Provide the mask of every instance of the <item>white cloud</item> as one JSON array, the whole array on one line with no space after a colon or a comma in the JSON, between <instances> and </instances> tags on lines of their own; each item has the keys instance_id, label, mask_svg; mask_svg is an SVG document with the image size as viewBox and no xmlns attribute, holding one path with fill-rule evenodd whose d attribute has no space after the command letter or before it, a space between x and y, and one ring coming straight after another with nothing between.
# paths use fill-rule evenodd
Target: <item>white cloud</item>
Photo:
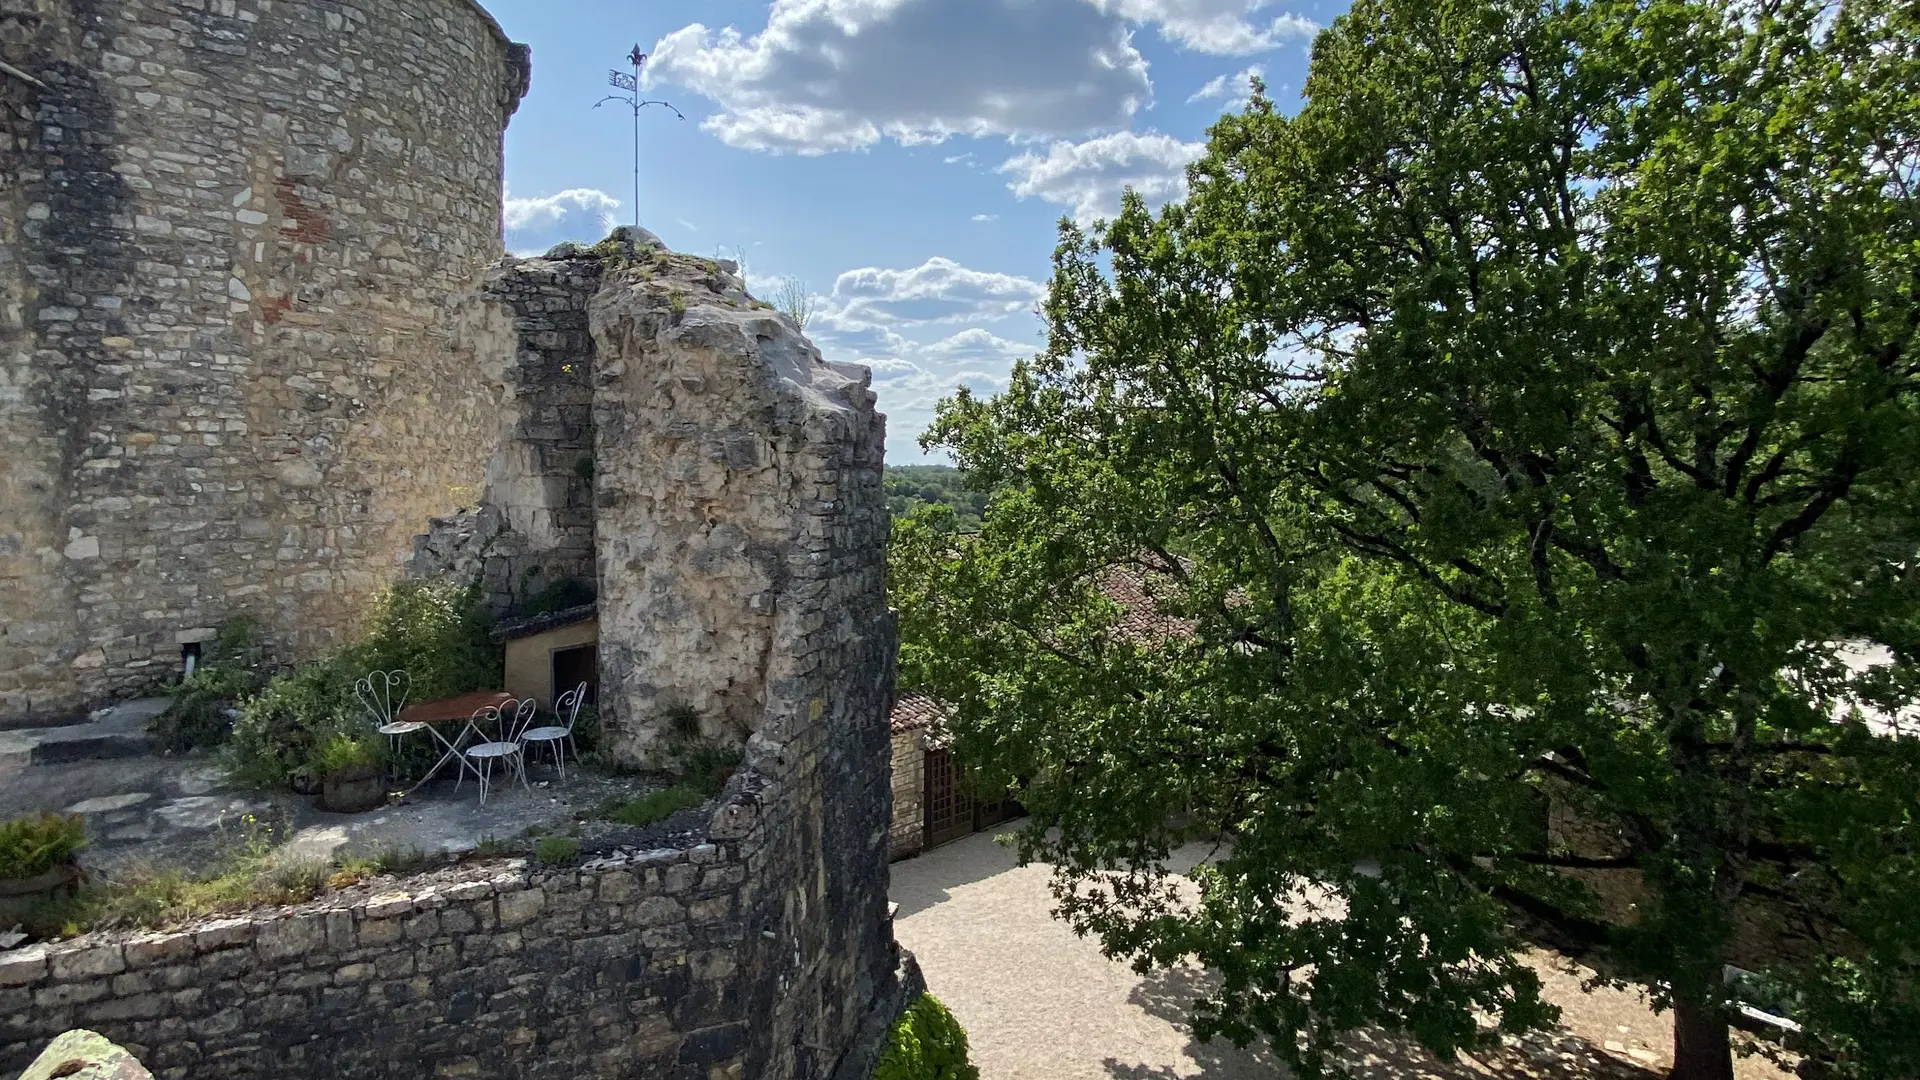
<instances>
[{"instance_id":1,"label":"white cloud","mask_svg":"<svg viewBox=\"0 0 1920 1080\"><path fill-rule=\"evenodd\" d=\"M909 361L896 357L881 357L879 358L866 358L858 362L866 364L872 370L875 383L885 383L927 375L923 368Z\"/></svg>"},{"instance_id":2,"label":"white cloud","mask_svg":"<svg viewBox=\"0 0 1920 1080\"><path fill-rule=\"evenodd\" d=\"M964 330L940 341L924 347L921 354L932 360L942 362L960 362L985 360L1006 361L1032 355L1036 350L1033 345L1000 337L984 329L976 327Z\"/></svg>"},{"instance_id":3,"label":"white cloud","mask_svg":"<svg viewBox=\"0 0 1920 1080\"><path fill-rule=\"evenodd\" d=\"M1221 100L1226 111L1242 111L1251 99L1250 79L1264 75L1263 65L1255 64L1231 75L1218 76L1208 82L1186 100L1190 104L1205 100Z\"/></svg>"},{"instance_id":4,"label":"white cloud","mask_svg":"<svg viewBox=\"0 0 1920 1080\"><path fill-rule=\"evenodd\" d=\"M1156 25L1161 35L1174 44L1200 52L1221 55L1243 55L1271 50L1290 37L1311 35L1320 28L1313 20L1287 13L1261 14L1276 4L1277 0L1086 0L1098 9L1136 22Z\"/></svg>"},{"instance_id":5,"label":"white cloud","mask_svg":"<svg viewBox=\"0 0 1920 1080\"><path fill-rule=\"evenodd\" d=\"M551 195L528 198L506 197L503 206L503 222L507 231L547 229L576 221L590 221L605 232L618 224L617 210L623 205L618 199L596 189L574 188Z\"/></svg>"},{"instance_id":6,"label":"white cloud","mask_svg":"<svg viewBox=\"0 0 1920 1080\"><path fill-rule=\"evenodd\" d=\"M1029 329L1038 339L1040 325L1008 318L1033 307L1045 290L1040 283L1017 276L973 270L938 256L909 269L858 268L841 274L821 316L809 327L809 335L828 359L869 365L880 408L888 417L890 459L909 462L923 459L914 440L933 418L937 403L963 385L988 396L1006 389L1014 360L1040 352L1037 340L1018 341L975 324L952 330L952 322L994 323L1013 335Z\"/></svg>"},{"instance_id":7,"label":"white cloud","mask_svg":"<svg viewBox=\"0 0 1920 1080\"><path fill-rule=\"evenodd\" d=\"M1117 215L1122 191L1130 186L1152 203L1183 197L1186 192L1185 167L1204 154L1204 142L1186 143L1160 133L1117 132L1080 142L1058 141L1050 145L1045 155L1030 152L1003 162L998 171L1015 177L1007 186L1019 198L1035 197L1071 208L1074 218L1084 221Z\"/></svg>"},{"instance_id":8,"label":"white cloud","mask_svg":"<svg viewBox=\"0 0 1920 1080\"><path fill-rule=\"evenodd\" d=\"M833 285L830 307L822 314L833 327L852 330L869 327L964 321L989 321L1032 309L1045 292L1040 282L1015 275L974 270L942 257L932 257L919 266L907 269L858 268L841 273Z\"/></svg>"},{"instance_id":9,"label":"white cloud","mask_svg":"<svg viewBox=\"0 0 1920 1080\"><path fill-rule=\"evenodd\" d=\"M732 26L716 31L698 22L675 31L656 43L647 72L648 81L682 85L712 100L719 107L702 125L732 146L813 154L863 148L887 138L909 145L941 141L950 136L1071 137L1119 127L1152 99L1146 61L1131 43L1127 13L1107 11L1102 0L774 0L764 29L748 36ZM1175 7L1195 0L1170 0Z\"/></svg>"},{"instance_id":10,"label":"white cloud","mask_svg":"<svg viewBox=\"0 0 1920 1080\"><path fill-rule=\"evenodd\" d=\"M981 213L977 213L971 216L971 221L975 223L990 223L998 219L998 215L994 214Z\"/></svg>"}]
</instances>

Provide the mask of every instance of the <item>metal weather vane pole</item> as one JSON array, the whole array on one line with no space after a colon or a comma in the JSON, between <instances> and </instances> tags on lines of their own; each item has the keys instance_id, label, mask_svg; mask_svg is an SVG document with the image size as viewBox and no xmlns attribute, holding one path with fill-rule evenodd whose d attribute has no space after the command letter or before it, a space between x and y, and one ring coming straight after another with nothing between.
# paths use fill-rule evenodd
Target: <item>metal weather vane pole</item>
<instances>
[{"instance_id":1,"label":"metal weather vane pole","mask_svg":"<svg viewBox=\"0 0 1920 1080\"><path fill-rule=\"evenodd\" d=\"M664 106L684 122L686 116L665 100L643 100L640 96L640 83L641 71L648 57L636 43L627 58L632 68L631 74L617 70L609 70L609 85L629 93L609 95L594 104L596 109L608 101L619 101L629 105L633 115L633 149L634 157L633 174L634 226L639 228L640 180L640 140L639 117L642 108L652 105Z\"/></svg>"}]
</instances>

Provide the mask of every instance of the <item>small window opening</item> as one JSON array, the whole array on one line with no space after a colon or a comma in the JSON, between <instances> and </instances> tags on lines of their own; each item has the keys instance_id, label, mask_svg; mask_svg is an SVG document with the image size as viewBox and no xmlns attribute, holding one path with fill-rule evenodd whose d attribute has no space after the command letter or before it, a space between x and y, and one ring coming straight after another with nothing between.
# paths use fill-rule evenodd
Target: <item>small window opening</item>
<instances>
[{"instance_id":1,"label":"small window opening","mask_svg":"<svg viewBox=\"0 0 1920 1080\"><path fill-rule=\"evenodd\" d=\"M198 642L184 644L181 649L185 677L191 677L194 673L200 660L202 652L202 645Z\"/></svg>"}]
</instances>

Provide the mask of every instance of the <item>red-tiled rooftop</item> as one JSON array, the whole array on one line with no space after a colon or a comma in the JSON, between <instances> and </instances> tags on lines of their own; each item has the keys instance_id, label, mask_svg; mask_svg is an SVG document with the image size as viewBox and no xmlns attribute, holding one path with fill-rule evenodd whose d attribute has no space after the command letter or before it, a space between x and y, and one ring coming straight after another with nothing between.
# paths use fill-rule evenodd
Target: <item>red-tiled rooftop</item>
<instances>
[{"instance_id":1,"label":"red-tiled rooftop","mask_svg":"<svg viewBox=\"0 0 1920 1080\"><path fill-rule=\"evenodd\" d=\"M1111 567L1101 573L1099 580L1102 592L1125 610L1115 629L1117 636L1124 640L1145 644L1176 638L1190 638L1196 629L1196 622L1164 613L1154 595L1164 578L1136 567Z\"/></svg>"},{"instance_id":2,"label":"red-tiled rooftop","mask_svg":"<svg viewBox=\"0 0 1920 1080\"><path fill-rule=\"evenodd\" d=\"M898 698L890 715L890 724L892 732L904 732L925 728L935 721L950 716L950 710L935 699L924 693L913 691L902 695Z\"/></svg>"}]
</instances>

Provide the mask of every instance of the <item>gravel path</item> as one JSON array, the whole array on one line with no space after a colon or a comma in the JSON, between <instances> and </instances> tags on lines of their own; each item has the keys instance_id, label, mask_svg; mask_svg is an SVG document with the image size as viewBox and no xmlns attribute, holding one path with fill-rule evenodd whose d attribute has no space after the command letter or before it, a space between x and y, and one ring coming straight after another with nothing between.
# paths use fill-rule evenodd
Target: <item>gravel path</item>
<instances>
[{"instance_id":1,"label":"gravel path","mask_svg":"<svg viewBox=\"0 0 1920 1080\"><path fill-rule=\"evenodd\" d=\"M982 1080L1283 1080L1287 1071L1263 1050L1194 1042L1184 1022L1185 1010L1205 976L1196 970L1157 971L1144 977L1102 956L1095 941L1077 938L1065 924L1051 918L1047 866L1017 867L1012 851L982 833L892 866L892 899L899 904L895 936L919 959L931 991L951 1008L968 1031ZM1489 1077L1553 1080L1653 1080L1666 1074L1671 1025L1628 992L1581 993L1578 978L1540 963L1549 999L1562 1006L1567 1027L1552 1035L1539 1036L1480 1061L1438 1062L1417 1048L1381 1038L1356 1038L1352 1062L1358 1075L1373 1080L1466 1080ZM1787 1074L1756 1057L1735 1063L1738 1080L1792 1080Z\"/></svg>"}]
</instances>

